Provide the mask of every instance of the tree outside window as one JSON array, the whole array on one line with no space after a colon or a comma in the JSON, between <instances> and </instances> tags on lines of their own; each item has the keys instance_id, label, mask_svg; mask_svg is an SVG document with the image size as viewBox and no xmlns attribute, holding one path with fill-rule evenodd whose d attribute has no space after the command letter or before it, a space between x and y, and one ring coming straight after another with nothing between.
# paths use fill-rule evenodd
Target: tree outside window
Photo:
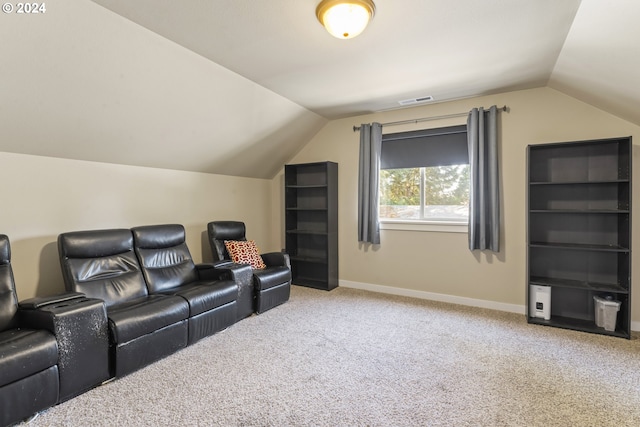
<instances>
[{"instance_id":1,"label":"tree outside window","mask_svg":"<svg viewBox=\"0 0 640 427\"><path fill-rule=\"evenodd\" d=\"M456 165L415 168L389 169L380 169L380 196L379 215L380 219L393 219L453 222L467 222L469 206L469 164L464 164Z\"/></svg>"}]
</instances>

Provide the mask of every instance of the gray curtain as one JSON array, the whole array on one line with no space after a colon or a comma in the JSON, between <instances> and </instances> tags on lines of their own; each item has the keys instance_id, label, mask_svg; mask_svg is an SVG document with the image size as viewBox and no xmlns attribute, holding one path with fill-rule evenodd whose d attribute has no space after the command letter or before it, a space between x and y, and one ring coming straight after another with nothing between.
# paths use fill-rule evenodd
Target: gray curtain
<instances>
[{"instance_id":1,"label":"gray curtain","mask_svg":"<svg viewBox=\"0 0 640 427\"><path fill-rule=\"evenodd\" d=\"M370 124L363 124L360 128L360 144L358 190L358 241L366 243L379 244L380 238L378 216L379 182L380 159L382 140L382 126L379 122Z\"/></svg>"},{"instance_id":2,"label":"gray curtain","mask_svg":"<svg viewBox=\"0 0 640 427\"><path fill-rule=\"evenodd\" d=\"M470 172L470 200L469 223L469 250L490 250L494 252L499 252L500 228L500 207L497 135L497 107L493 106L488 110L474 108L469 113L467 126Z\"/></svg>"}]
</instances>

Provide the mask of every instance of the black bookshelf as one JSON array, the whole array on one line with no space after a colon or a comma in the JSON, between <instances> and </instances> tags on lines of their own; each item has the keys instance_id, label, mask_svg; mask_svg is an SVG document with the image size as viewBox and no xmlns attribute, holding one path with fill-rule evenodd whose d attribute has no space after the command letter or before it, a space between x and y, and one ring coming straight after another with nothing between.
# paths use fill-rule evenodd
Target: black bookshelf
<instances>
[{"instance_id":1,"label":"black bookshelf","mask_svg":"<svg viewBox=\"0 0 640 427\"><path fill-rule=\"evenodd\" d=\"M527 320L531 323L577 330L626 338L630 338L631 294L631 194L632 148L631 137L532 145L527 148L528 177L527 218ZM620 302L615 329L610 331L596 325L594 296ZM550 294L550 319L545 319L534 313L532 307L533 291L543 286Z\"/></svg>"},{"instance_id":2,"label":"black bookshelf","mask_svg":"<svg viewBox=\"0 0 640 427\"><path fill-rule=\"evenodd\" d=\"M285 165L285 217L286 251L290 255L292 271L292 284L320 289L331 290L338 286L338 165L333 162L319 162L317 163L295 164Z\"/></svg>"}]
</instances>

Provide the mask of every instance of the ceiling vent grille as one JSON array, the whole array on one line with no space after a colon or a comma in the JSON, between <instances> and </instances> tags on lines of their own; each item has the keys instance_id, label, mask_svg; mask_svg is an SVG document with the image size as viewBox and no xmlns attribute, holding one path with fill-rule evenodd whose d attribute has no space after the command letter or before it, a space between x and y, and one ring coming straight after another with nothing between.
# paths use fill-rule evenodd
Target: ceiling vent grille
<instances>
[{"instance_id":1,"label":"ceiling vent grille","mask_svg":"<svg viewBox=\"0 0 640 427\"><path fill-rule=\"evenodd\" d=\"M434 98L431 96L424 96L422 97L409 99L398 101L399 104L403 106L424 103L428 102L433 101Z\"/></svg>"}]
</instances>

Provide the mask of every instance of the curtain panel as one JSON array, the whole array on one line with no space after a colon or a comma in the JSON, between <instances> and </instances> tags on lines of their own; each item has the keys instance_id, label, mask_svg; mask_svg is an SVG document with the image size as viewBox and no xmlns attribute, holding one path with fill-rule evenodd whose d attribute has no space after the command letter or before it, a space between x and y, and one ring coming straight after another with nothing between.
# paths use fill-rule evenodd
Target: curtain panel
<instances>
[{"instance_id":1,"label":"curtain panel","mask_svg":"<svg viewBox=\"0 0 640 427\"><path fill-rule=\"evenodd\" d=\"M469 250L488 250L499 253L500 227L500 204L497 135L497 108L494 104L487 112L482 108L474 108L469 113L467 123L467 130L470 172L469 241Z\"/></svg>"},{"instance_id":2,"label":"curtain panel","mask_svg":"<svg viewBox=\"0 0 640 427\"><path fill-rule=\"evenodd\" d=\"M379 206L379 180L380 160L382 141L382 126L379 122L370 124L362 124L360 128L360 145L359 164L358 187L358 241L363 243L380 244L380 238L378 214Z\"/></svg>"}]
</instances>

